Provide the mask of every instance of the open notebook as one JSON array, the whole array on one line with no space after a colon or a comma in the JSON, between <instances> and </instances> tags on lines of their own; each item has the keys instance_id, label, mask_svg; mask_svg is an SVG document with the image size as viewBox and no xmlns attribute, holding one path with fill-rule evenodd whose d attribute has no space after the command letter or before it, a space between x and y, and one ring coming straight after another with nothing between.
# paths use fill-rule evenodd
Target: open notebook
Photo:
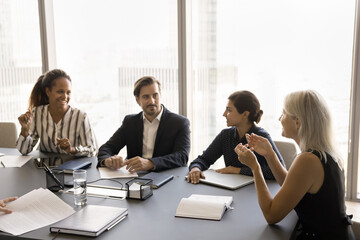
<instances>
[{"instance_id":1,"label":"open notebook","mask_svg":"<svg viewBox=\"0 0 360 240\"><path fill-rule=\"evenodd\" d=\"M194 218L213 220L216 220L220 221L224 214L227 209L232 209L230 205L233 201L233 196L221 196L207 195L193 194L187 198L182 198L177 208L175 216L177 217Z\"/></svg>"},{"instance_id":2,"label":"open notebook","mask_svg":"<svg viewBox=\"0 0 360 240\"><path fill-rule=\"evenodd\" d=\"M200 178L200 182L203 183L212 185L228 189L234 190L239 188L250 184L254 182L254 178L252 176L248 176L239 174L224 174L218 173L215 171L210 169L202 172L204 174L206 178L204 179Z\"/></svg>"}]
</instances>

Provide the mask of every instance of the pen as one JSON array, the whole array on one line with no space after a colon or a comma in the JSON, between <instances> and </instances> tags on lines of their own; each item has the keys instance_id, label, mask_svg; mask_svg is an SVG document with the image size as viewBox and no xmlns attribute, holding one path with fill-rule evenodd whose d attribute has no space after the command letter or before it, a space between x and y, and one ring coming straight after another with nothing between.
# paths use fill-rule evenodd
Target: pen
<instances>
[{"instance_id":1,"label":"pen","mask_svg":"<svg viewBox=\"0 0 360 240\"><path fill-rule=\"evenodd\" d=\"M2 166L5 168L5 166L3 162L1 161L0 161Z\"/></svg>"},{"instance_id":2,"label":"pen","mask_svg":"<svg viewBox=\"0 0 360 240\"><path fill-rule=\"evenodd\" d=\"M44 163L43 162L45 172L50 175L50 176L58 185L61 189L64 189L64 187L58 179L53 173L49 167Z\"/></svg>"}]
</instances>

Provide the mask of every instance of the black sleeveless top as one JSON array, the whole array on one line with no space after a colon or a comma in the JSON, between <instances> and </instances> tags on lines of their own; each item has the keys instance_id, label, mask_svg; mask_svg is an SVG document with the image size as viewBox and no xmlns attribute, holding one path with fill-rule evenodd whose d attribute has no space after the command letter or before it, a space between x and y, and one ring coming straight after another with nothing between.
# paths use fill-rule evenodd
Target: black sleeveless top
<instances>
[{"instance_id":1,"label":"black sleeveless top","mask_svg":"<svg viewBox=\"0 0 360 240\"><path fill-rule=\"evenodd\" d=\"M344 172L340 170L337 164L330 155L326 153L327 163L317 150L311 152L320 159L324 170L324 183L316 194L306 193L302 199L295 208L295 210L299 218L300 228L294 229L301 235L294 239L355 239L351 227L351 218L346 214L345 203L345 183Z\"/></svg>"}]
</instances>

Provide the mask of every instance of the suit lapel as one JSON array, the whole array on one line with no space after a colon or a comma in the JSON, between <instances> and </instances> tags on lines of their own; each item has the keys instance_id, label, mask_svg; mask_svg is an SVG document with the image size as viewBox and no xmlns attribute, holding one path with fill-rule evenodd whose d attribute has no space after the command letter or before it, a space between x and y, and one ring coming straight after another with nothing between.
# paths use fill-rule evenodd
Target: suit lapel
<instances>
[{"instance_id":1,"label":"suit lapel","mask_svg":"<svg viewBox=\"0 0 360 240\"><path fill-rule=\"evenodd\" d=\"M166 126L167 117L168 111L164 106L165 105L162 105L163 109L163 111L160 122L157 133L155 141L153 156L155 156L157 150L159 146L159 141L161 138L162 134L164 134Z\"/></svg>"},{"instance_id":2,"label":"suit lapel","mask_svg":"<svg viewBox=\"0 0 360 240\"><path fill-rule=\"evenodd\" d=\"M143 119L143 113L141 112L137 118L136 128L135 141L137 142L136 146L139 146L139 156L142 156L143 142L143 130L144 126Z\"/></svg>"}]
</instances>

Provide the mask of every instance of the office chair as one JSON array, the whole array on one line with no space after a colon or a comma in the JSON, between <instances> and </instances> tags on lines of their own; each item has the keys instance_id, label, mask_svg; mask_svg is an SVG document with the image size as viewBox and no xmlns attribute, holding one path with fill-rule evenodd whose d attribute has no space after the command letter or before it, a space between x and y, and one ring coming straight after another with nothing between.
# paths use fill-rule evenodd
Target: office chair
<instances>
[{"instance_id":1,"label":"office chair","mask_svg":"<svg viewBox=\"0 0 360 240\"><path fill-rule=\"evenodd\" d=\"M281 155L282 156L286 166L286 169L289 169L298 152L295 144L291 142L281 141L274 141L275 144Z\"/></svg>"},{"instance_id":2,"label":"office chair","mask_svg":"<svg viewBox=\"0 0 360 240\"><path fill-rule=\"evenodd\" d=\"M16 141L18 137L18 134L16 124L13 122L0 122L0 147L3 148L15 148L16 146Z\"/></svg>"}]
</instances>

